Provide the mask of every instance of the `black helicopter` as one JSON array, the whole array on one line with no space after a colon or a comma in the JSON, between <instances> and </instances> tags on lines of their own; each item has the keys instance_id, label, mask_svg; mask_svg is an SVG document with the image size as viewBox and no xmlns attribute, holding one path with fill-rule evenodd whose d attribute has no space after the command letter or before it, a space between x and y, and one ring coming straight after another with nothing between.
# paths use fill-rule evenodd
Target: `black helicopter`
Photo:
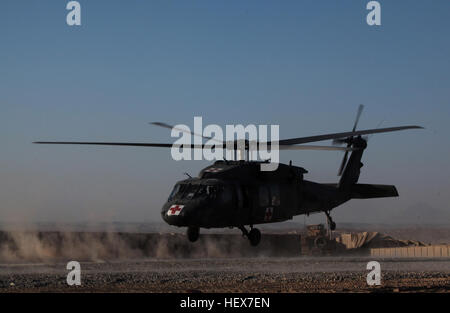
<instances>
[{"instance_id":1,"label":"black helicopter","mask_svg":"<svg viewBox=\"0 0 450 313\"><path fill-rule=\"evenodd\" d=\"M238 227L254 246L259 245L262 233L253 225L286 221L297 215L325 212L331 231L337 227L330 214L332 209L352 199L363 199L389 197L397 197L398 193L394 185L359 184L358 181L362 165L361 158L367 146L367 139L364 135L412 129L421 129L421 126L405 126L364 130L355 130L364 106L360 105L352 131L314 136L287 139L278 141L278 149L295 150L340 150L345 152L338 174L341 178L338 183L325 184L304 180L305 168L280 163L275 171L260 171L260 165L269 161L229 160L218 161L200 171L198 177L191 177L176 183L167 201L162 207L161 216L168 224L187 228L187 238L193 242L199 238L200 228L213 228ZM68 144L158 147L172 148L173 144L157 143L93 142L60 142L38 141L37 144ZM305 146L300 144L315 142L333 139L334 146ZM244 149L248 152L252 143L244 139ZM157 122L152 124L168 128L173 126ZM217 143L215 147L222 145L223 150L227 148L226 143ZM193 148L207 148L207 145L191 146ZM236 140L233 145L236 152L239 147ZM271 142L265 142L266 147L271 147ZM336 147L340 144L346 144L346 147ZM250 231L245 227L250 225ZM263 143L257 142L258 147Z\"/></svg>"}]
</instances>

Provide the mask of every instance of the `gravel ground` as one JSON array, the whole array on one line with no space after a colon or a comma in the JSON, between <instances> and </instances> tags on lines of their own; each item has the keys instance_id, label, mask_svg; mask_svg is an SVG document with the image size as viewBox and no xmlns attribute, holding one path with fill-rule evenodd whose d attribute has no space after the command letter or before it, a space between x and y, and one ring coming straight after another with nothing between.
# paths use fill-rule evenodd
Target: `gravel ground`
<instances>
[{"instance_id":1,"label":"gravel ground","mask_svg":"<svg viewBox=\"0 0 450 313\"><path fill-rule=\"evenodd\" d=\"M263 258L179 259L147 259L106 262L81 262L81 286L67 286L66 279L67 271L65 263L45 264L0 264L0 293L5 292L259 292L450 292L450 259L418 260L380 259L382 278L381 286L373 287L367 286L366 279L368 272L366 265L370 258L334 257L312 258Z\"/></svg>"}]
</instances>

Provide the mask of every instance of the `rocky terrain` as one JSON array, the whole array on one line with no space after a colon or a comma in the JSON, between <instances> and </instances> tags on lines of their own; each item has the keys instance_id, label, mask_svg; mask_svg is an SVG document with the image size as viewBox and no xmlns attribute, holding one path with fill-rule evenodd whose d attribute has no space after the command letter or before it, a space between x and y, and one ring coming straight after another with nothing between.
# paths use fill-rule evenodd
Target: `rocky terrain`
<instances>
[{"instance_id":1,"label":"rocky terrain","mask_svg":"<svg viewBox=\"0 0 450 313\"><path fill-rule=\"evenodd\" d=\"M450 292L450 260L380 260L382 277L381 286L368 286L366 280L367 273L366 266L370 258L340 258L334 257L312 258L255 258L177 259L167 259L163 260L149 259L108 262L93 262L81 263L81 286L68 286L66 282L66 263L44 264L0 264L0 293L7 292L216 292L425 292Z\"/></svg>"}]
</instances>

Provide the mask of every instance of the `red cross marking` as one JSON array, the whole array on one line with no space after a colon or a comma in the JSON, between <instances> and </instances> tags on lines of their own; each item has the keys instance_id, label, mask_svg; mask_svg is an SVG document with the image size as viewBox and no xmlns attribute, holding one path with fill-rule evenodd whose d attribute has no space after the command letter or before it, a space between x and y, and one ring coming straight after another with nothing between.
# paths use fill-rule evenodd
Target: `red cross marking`
<instances>
[{"instance_id":1,"label":"red cross marking","mask_svg":"<svg viewBox=\"0 0 450 313\"><path fill-rule=\"evenodd\" d=\"M181 211L184 206L177 205L173 205L173 207L172 205L168 211L168 215L178 215L180 211Z\"/></svg>"}]
</instances>

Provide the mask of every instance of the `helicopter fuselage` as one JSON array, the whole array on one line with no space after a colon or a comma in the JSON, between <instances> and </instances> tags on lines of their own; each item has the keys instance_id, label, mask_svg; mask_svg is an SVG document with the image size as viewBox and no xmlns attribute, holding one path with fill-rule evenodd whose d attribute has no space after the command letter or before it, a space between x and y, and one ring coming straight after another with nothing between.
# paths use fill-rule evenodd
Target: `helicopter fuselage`
<instances>
[{"instance_id":1,"label":"helicopter fuselage","mask_svg":"<svg viewBox=\"0 0 450 313\"><path fill-rule=\"evenodd\" d=\"M304 180L302 175L308 171L300 167L290 165L280 164L277 170L272 172L259 171L260 162L232 161L218 161L202 170L198 178L191 178L177 182L168 200L164 205L161 212L162 217L169 225L207 228L236 227L267 223L281 222L291 219L296 215L307 214L329 210L349 200L351 196L338 189L335 184L320 184Z\"/></svg>"}]
</instances>

